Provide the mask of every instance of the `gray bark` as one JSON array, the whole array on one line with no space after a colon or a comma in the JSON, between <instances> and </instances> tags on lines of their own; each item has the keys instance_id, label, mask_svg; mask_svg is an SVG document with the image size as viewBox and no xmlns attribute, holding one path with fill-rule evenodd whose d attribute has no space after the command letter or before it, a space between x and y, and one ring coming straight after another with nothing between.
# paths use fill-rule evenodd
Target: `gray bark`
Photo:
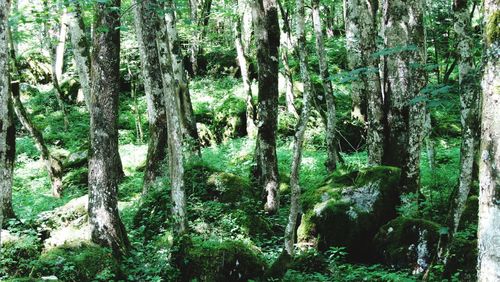
<instances>
[{"instance_id":1,"label":"gray bark","mask_svg":"<svg viewBox=\"0 0 500 282\"><path fill-rule=\"evenodd\" d=\"M235 24L235 46L237 53L238 65L239 63L244 88L246 95L246 126L247 134L250 138L254 138L257 133L257 129L255 123L255 107L253 101L253 96L251 86L251 81L249 75L249 71L248 56L247 52L249 48L245 44L244 25L243 21L247 18L246 15L250 6L247 1L241 0L238 3L238 18Z\"/></svg>"},{"instance_id":2,"label":"gray bark","mask_svg":"<svg viewBox=\"0 0 500 282\"><path fill-rule=\"evenodd\" d=\"M173 203L172 211L177 227L175 233L182 234L187 230L186 201L184 175L184 164L183 147L182 124L179 109L177 106L175 81L171 51L169 40L168 25L165 18L160 18L156 38L156 43L159 56L159 60L162 79L167 119L167 126L169 131L168 138L169 166L169 176L171 187L171 196ZM159 5L155 0L150 1Z\"/></svg>"},{"instance_id":3,"label":"gray bark","mask_svg":"<svg viewBox=\"0 0 500 282\"><path fill-rule=\"evenodd\" d=\"M278 70L279 56L278 51L280 39L277 4L275 0L264 0L255 2L252 8L255 35L257 47L258 75L258 105L257 122L258 130L256 150L256 154L257 170L256 175L260 184L264 189L266 199L264 209L271 214L275 212L279 209L278 169L276 149L276 136L278 105Z\"/></svg>"},{"instance_id":4,"label":"gray bark","mask_svg":"<svg viewBox=\"0 0 500 282\"><path fill-rule=\"evenodd\" d=\"M500 281L500 176L500 103L499 94L500 84L500 36L498 25L500 14L500 3L496 0L485 0L484 5L485 41L485 50L484 71L482 81L483 100L482 107L481 136L481 143L480 150L481 158L479 166L479 180L480 184L479 195L478 253L478 281Z\"/></svg>"},{"instance_id":5,"label":"gray bark","mask_svg":"<svg viewBox=\"0 0 500 282\"><path fill-rule=\"evenodd\" d=\"M83 19L81 6L76 0L70 8L70 12L68 14L68 18L69 32L73 49L74 58L76 65L76 69L83 94L87 108L90 110L90 95L91 91L90 70L90 45L85 33L86 29Z\"/></svg>"},{"instance_id":6,"label":"gray bark","mask_svg":"<svg viewBox=\"0 0 500 282\"><path fill-rule=\"evenodd\" d=\"M426 60L425 35L423 17L424 4L422 0L414 1L405 0L391 1L385 0L383 4L384 24L383 28L384 46L386 50L391 50L390 54L384 56L384 100L387 111L386 123L386 139L383 160L384 164L402 167L401 188L403 193L416 192L420 183L420 156L425 110L423 103L415 100L426 85L426 74L424 66Z\"/></svg>"},{"instance_id":7,"label":"gray bark","mask_svg":"<svg viewBox=\"0 0 500 282\"><path fill-rule=\"evenodd\" d=\"M185 141L185 146L192 152L201 157L201 147L195 117L193 110L189 89L189 81L184 67L182 50L176 27L175 8L173 0L168 0L166 10L165 17L169 39L169 45L172 58L172 66L175 80L176 100Z\"/></svg>"},{"instance_id":8,"label":"gray bark","mask_svg":"<svg viewBox=\"0 0 500 282\"><path fill-rule=\"evenodd\" d=\"M294 138L294 146L290 180L291 194L291 203L288 221L285 232L285 251L291 256L293 256L297 225L297 219L300 209L300 199L301 189L299 185L300 174L300 165L302 157L302 149L304 141L304 137L308 122L311 109L311 83L308 71L308 63L306 46L305 27L305 13L304 0L296 0L297 16L296 29L298 42L297 46L299 58L301 78L304 84L303 105L301 113Z\"/></svg>"},{"instance_id":9,"label":"gray bark","mask_svg":"<svg viewBox=\"0 0 500 282\"><path fill-rule=\"evenodd\" d=\"M111 0L107 4L95 3L95 33L93 37L92 71L92 80L90 120L90 133L91 145L89 157L89 220L91 227L91 238L94 243L111 248L116 256L120 256L128 252L129 242L125 228L119 216L117 201L118 180L120 172L117 168L117 163L121 163L118 151L118 128L117 124L119 91L120 41L120 32L118 28L120 24L119 12L115 9L120 7L120 0Z\"/></svg>"},{"instance_id":10,"label":"gray bark","mask_svg":"<svg viewBox=\"0 0 500 282\"><path fill-rule=\"evenodd\" d=\"M458 62L459 74L459 86L461 106L462 140L461 148L460 171L459 186L457 195L455 200L452 230L450 230L453 234L457 231L462 213L463 213L473 180L473 167L477 149L476 145L478 140L479 128L479 105L480 89L478 83L478 72L475 67L473 55L473 40L471 37L473 33L470 21L469 6L467 0L455 0L454 6L455 22L454 27L458 41L458 52L459 58Z\"/></svg>"},{"instance_id":11,"label":"gray bark","mask_svg":"<svg viewBox=\"0 0 500 282\"><path fill-rule=\"evenodd\" d=\"M162 177L164 166L167 161L167 143L168 135L166 111L161 71L156 42L156 33L159 23L154 4L152 1L136 1L135 6L135 21L141 60L141 65L148 110L148 116L150 137L149 138L148 151L144 176L143 193L147 193L148 189Z\"/></svg>"},{"instance_id":12,"label":"gray bark","mask_svg":"<svg viewBox=\"0 0 500 282\"><path fill-rule=\"evenodd\" d=\"M323 30L321 24L321 20L319 8L319 0L312 0L312 11L313 23L316 39L316 48L319 61L320 74L322 81L323 90L325 95L326 105L327 109L326 114L326 132L327 154L328 157L326 162L326 166L329 172L334 171L337 165L338 159L336 132L335 133L336 123L336 111L333 93L332 84L331 84L323 38Z\"/></svg>"}]
</instances>

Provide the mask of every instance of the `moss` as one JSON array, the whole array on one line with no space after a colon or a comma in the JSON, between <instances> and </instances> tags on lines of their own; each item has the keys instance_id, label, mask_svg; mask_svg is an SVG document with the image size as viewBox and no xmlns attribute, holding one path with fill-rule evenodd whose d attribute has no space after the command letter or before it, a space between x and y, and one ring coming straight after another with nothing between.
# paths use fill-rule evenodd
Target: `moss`
<instances>
[{"instance_id":1,"label":"moss","mask_svg":"<svg viewBox=\"0 0 500 282\"><path fill-rule=\"evenodd\" d=\"M199 237L195 237L191 239L184 238L177 246L173 255L174 260L181 271L183 281L190 281L194 279L201 281L247 281L250 279L255 279L263 276L267 266L260 252L254 247L243 242L227 240L228 241L205 240Z\"/></svg>"},{"instance_id":2,"label":"moss","mask_svg":"<svg viewBox=\"0 0 500 282\"><path fill-rule=\"evenodd\" d=\"M167 228L171 212L170 205L171 205L170 196L170 192L166 189L158 188L148 192L143 199L135 216L134 217L133 222L134 228L141 229L143 233L144 240L148 241L153 238L156 234L160 234L163 230Z\"/></svg>"},{"instance_id":3,"label":"moss","mask_svg":"<svg viewBox=\"0 0 500 282\"><path fill-rule=\"evenodd\" d=\"M11 277L20 276L28 276L33 266L33 263L39 255L41 250L41 246L39 241L36 237L30 236L22 236L15 240L2 242L0 253L0 277L11 276Z\"/></svg>"},{"instance_id":4,"label":"moss","mask_svg":"<svg viewBox=\"0 0 500 282\"><path fill-rule=\"evenodd\" d=\"M240 201L242 197L249 193L250 188L248 183L242 178L233 174L224 172L217 172L210 175L207 181L209 192L218 198L222 202L228 203L232 203Z\"/></svg>"},{"instance_id":5,"label":"moss","mask_svg":"<svg viewBox=\"0 0 500 282\"><path fill-rule=\"evenodd\" d=\"M117 261L112 256L111 250L105 249L93 244L87 243L79 243L81 244L64 245L42 254L36 263L32 273L35 277L55 275L62 281L107 281L114 280L119 273L119 269Z\"/></svg>"},{"instance_id":6,"label":"moss","mask_svg":"<svg viewBox=\"0 0 500 282\"><path fill-rule=\"evenodd\" d=\"M440 226L433 222L421 219L399 217L389 222L381 228L375 237L374 242L379 253L387 264L400 268L406 268L413 267L417 264L418 254L417 245L422 242L425 242L427 254L423 254L427 264L430 262L437 248L437 244L439 239L439 232Z\"/></svg>"},{"instance_id":7,"label":"moss","mask_svg":"<svg viewBox=\"0 0 500 282\"><path fill-rule=\"evenodd\" d=\"M493 11L493 13L488 17L485 29L487 43L488 45L492 44L500 39L500 11Z\"/></svg>"},{"instance_id":8,"label":"moss","mask_svg":"<svg viewBox=\"0 0 500 282\"><path fill-rule=\"evenodd\" d=\"M396 207L399 202L399 195L398 186L400 174L400 170L394 167L380 166L346 172L336 172L327 177L320 187L305 192L303 198L304 214L297 233L299 242L317 246L319 250L325 251L332 247L346 247L349 254L348 258L355 261L369 262L375 259L375 251L371 242L374 236L380 227L396 216Z\"/></svg>"}]
</instances>

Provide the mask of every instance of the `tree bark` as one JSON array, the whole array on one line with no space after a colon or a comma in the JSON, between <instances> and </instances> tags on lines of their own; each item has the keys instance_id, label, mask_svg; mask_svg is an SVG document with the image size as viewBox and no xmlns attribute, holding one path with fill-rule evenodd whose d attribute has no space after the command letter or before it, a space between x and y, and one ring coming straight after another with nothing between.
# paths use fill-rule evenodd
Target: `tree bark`
<instances>
[{"instance_id":1,"label":"tree bark","mask_svg":"<svg viewBox=\"0 0 500 282\"><path fill-rule=\"evenodd\" d=\"M191 22L196 25L190 48L190 58L192 66L193 74L196 75L199 73L198 56L201 50L201 44L206 32L205 29L208 24L212 2L212 0L191 0L189 1L191 12Z\"/></svg>"},{"instance_id":2,"label":"tree bark","mask_svg":"<svg viewBox=\"0 0 500 282\"><path fill-rule=\"evenodd\" d=\"M461 106L462 139L461 148L460 171L459 186L454 204L453 222L450 231L452 235L457 231L463 211L469 194L473 179L473 165L477 150L477 145L479 130L479 107L480 87L477 82L479 73L476 68L473 56L473 41L471 37L473 33L470 21L469 9L470 7L467 0L455 0L454 6L455 22L454 27L458 41L458 52L459 86Z\"/></svg>"},{"instance_id":3,"label":"tree bark","mask_svg":"<svg viewBox=\"0 0 500 282\"><path fill-rule=\"evenodd\" d=\"M86 105L88 110L90 110L90 95L91 91L90 70L90 45L86 36L86 28L83 19L81 6L76 0L70 8L70 12L68 14L68 18L69 32L73 49L74 58L76 65L76 69Z\"/></svg>"},{"instance_id":4,"label":"tree bark","mask_svg":"<svg viewBox=\"0 0 500 282\"><path fill-rule=\"evenodd\" d=\"M91 237L93 242L102 246L110 247L115 255L119 257L128 252L129 242L125 228L119 216L117 200L118 181L120 177L116 164L121 163L118 151L118 128L117 124L119 92L120 42L120 16L119 12L120 0L112 0L106 3L95 3L95 33L93 37L92 71L92 81L90 121L90 133L91 145L89 157L89 220L91 227Z\"/></svg>"},{"instance_id":5,"label":"tree bark","mask_svg":"<svg viewBox=\"0 0 500 282\"><path fill-rule=\"evenodd\" d=\"M4 219L14 216L11 200L12 198L12 188L13 172L15 153L15 126L13 121L10 91L9 68L9 51L8 28L8 20L10 5L10 1L6 0L0 0L0 178L2 179L0 182L0 234L2 229ZM1 234L0 236L0 247L1 245Z\"/></svg>"},{"instance_id":6,"label":"tree bark","mask_svg":"<svg viewBox=\"0 0 500 282\"><path fill-rule=\"evenodd\" d=\"M135 7L135 21L141 60L141 65L148 110L148 116L150 137L149 138L148 151L144 176L143 193L146 194L150 187L156 183L163 175L164 166L167 161L167 149L168 137L167 118L161 71L158 52L156 42L156 34L159 24L154 4L150 0L144 1L136 0Z\"/></svg>"},{"instance_id":7,"label":"tree bark","mask_svg":"<svg viewBox=\"0 0 500 282\"><path fill-rule=\"evenodd\" d=\"M156 38L156 43L159 55L159 60L162 79L167 119L167 126L169 131L168 138L169 166L169 176L171 187L171 196L173 203L172 211L177 227L175 231L178 235L187 231L186 201L184 175L184 164L183 147L182 124L179 109L177 106L175 81L169 37L169 30L167 22L165 18L160 18ZM154 4L159 5L157 0L151 0Z\"/></svg>"},{"instance_id":8,"label":"tree bark","mask_svg":"<svg viewBox=\"0 0 500 282\"><path fill-rule=\"evenodd\" d=\"M285 232L285 250L292 257L294 253L295 236L297 227L297 219L300 209L300 199L301 189L299 183L300 164L302 157L302 150L305 132L306 131L311 109L311 97L312 93L311 83L308 71L308 63L306 46L305 27L305 13L304 0L296 0L297 16L296 29L298 42L297 46L299 58L301 78L304 84L303 105L301 113L294 138L294 146L290 180L291 194L291 203L288 221Z\"/></svg>"},{"instance_id":9,"label":"tree bark","mask_svg":"<svg viewBox=\"0 0 500 282\"><path fill-rule=\"evenodd\" d=\"M316 48L319 61L320 74L327 108L326 115L326 132L327 154L328 157L326 162L326 166L329 172L334 171L337 165L338 159L336 131L335 133L336 125L336 110L332 86L331 84L323 38L323 30L321 24L321 20L319 8L319 0L312 0L312 8L313 26L316 38Z\"/></svg>"},{"instance_id":10,"label":"tree bark","mask_svg":"<svg viewBox=\"0 0 500 282\"><path fill-rule=\"evenodd\" d=\"M424 4L422 0L414 1L404 0L392 1L384 0L384 20L383 33L385 49L391 52L384 57L384 93L386 112L386 139L383 158L383 164L402 167L401 188L403 193L417 192L420 182L420 154L425 110L423 103L418 101L420 91L426 86L426 74L424 66L426 60L425 41L423 14Z\"/></svg>"},{"instance_id":11,"label":"tree bark","mask_svg":"<svg viewBox=\"0 0 500 282\"><path fill-rule=\"evenodd\" d=\"M279 209L278 169L276 149L276 136L278 105L278 51L280 39L277 5L276 0L265 0L255 2L252 8L255 36L257 44L258 78L258 105L257 122L258 130L256 150L257 170L256 174L259 182L264 189L266 199L264 209L270 213L274 213Z\"/></svg>"},{"instance_id":12,"label":"tree bark","mask_svg":"<svg viewBox=\"0 0 500 282\"><path fill-rule=\"evenodd\" d=\"M257 129L255 123L255 107L253 101L253 96L251 86L251 81L249 75L249 71L248 56L247 51L249 48L243 44L245 44L244 35L243 36L244 27L243 20L245 20L245 14L248 13L248 9L250 6L247 1L243 0L239 0L238 3L238 18L235 23L235 46L237 54L238 63L240 67L243 84L246 95L246 125L247 135L251 138L255 138L257 133Z\"/></svg>"},{"instance_id":13,"label":"tree bark","mask_svg":"<svg viewBox=\"0 0 500 282\"><path fill-rule=\"evenodd\" d=\"M184 143L190 151L201 157L201 146L200 142L190 95L188 78L184 67L182 50L176 26L175 9L174 3L172 0L168 0L165 15L165 17L169 39L169 45L172 58L172 66L175 80L176 100L185 141Z\"/></svg>"},{"instance_id":14,"label":"tree bark","mask_svg":"<svg viewBox=\"0 0 500 282\"><path fill-rule=\"evenodd\" d=\"M500 281L500 258L499 254L500 246L500 174L500 103L499 95L500 83L500 35L498 27L500 12L500 3L496 0L484 0L484 25L485 41L482 87L483 94L481 131L481 145L480 149L481 159L479 167L479 180L480 184L479 195L478 253L478 281Z\"/></svg>"}]
</instances>

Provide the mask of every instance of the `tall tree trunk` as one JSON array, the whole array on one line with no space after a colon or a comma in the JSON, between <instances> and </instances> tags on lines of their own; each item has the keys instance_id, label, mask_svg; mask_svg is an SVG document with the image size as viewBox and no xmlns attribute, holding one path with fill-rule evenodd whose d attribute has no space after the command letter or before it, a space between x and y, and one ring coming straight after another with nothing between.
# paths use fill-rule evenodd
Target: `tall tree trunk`
<instances>
[{"instance_id":1,"label":"tall tree trunk","mask_svg":"<svg viewBox=\"0 0 500 282\"><path fill-rule=\"evenodd\" d=\"M298 42L297 43L300 67L301 78L304 84L303 105L301 113L294 138L294 146L290 180L291 194L291 201L290 212L285 232L285 249L288 255L293 256L294 250L295 237L297 226L297 219L300 209L300 199L301 189L299 185L300 174L300 165L302 157L302 150L304 137L308 122L311 109L311 83L308 71L308 63L306 46L305 27L305 13L304 0L296 0L297 16L296 29Z\"/></svg>"},{"instance_id":2,"label":"tall tree trunk","mask_svg":"<svg viewBox=\"0 0 500 282\"><path fill-rule=\"evenodd\" d=\"M477 82L479 74L474 64L473 51L473 41L471 37L473 33L470 21L469 8L468 0L455 0L454 6L455 22L454 28L459 41L458 46L459 60L458 64L459 70L459 85L461 104L462 142L461 147L460 172L459 186L454 207L453 223L450 230L452 235L457 231L462 213L463 213L473 180L473 168L474 160L478 148L476 147L479 131L479 98L480 87Z\"/></svg>"},{"instance_id":3,"label":"tall tree trunk","mask_svg":"<svg viewBox=\"0 0 500 282\"><path fill-rule=\"evenodd\" d=\"M244 28L243 21L245 18L245 12L246 14L249 7L248 2L244 0L240 0L238 3L238 19L235 23L235 46L237 53L237 57L241 72L243 83L244 88L246 95L246 125L247 135L251 138L255 138L257 133L257 129L255 123L255 107L253 101L253 96L251 86L251 81L249 76L249 72L248 55L246 52L249 47L244 45L245 42L243 32Z\"/></svg>"},{"instance_id":4,"label":"tall tree trunk","mask_svg":"<svg viewBox=\"0 0 500 282\"><path fill-rule=\"evenodd\" d=\"M312 9L313 25L316 38L316 48L319 61L320 75L322 80L323 92L324 90L327 109L326 114L326 132L327 154L328 157L326 162L326 166L329 172L334 171L337 165L338 160L336 140L337 140L335 132L336 126L336 110L332 86L331 84L323 38L323 31L321 25L321 20L319 8L319 0L312 0Z\"/></svg>"},{"instance_id":5,"label":"tall tree trunk","mask_svg":"<svg viewBox=\"0 0 500 282\"><path fill-rule=\"evenodd\" d=\"M199 156L201 156L201 147L193 109L189 89L189 83L183 62L183 57L181 45L178 35L176 26L175 9L174 2L171 0L166 1L167 6L165 13L165 17L169 39L169 45L172 58L172 66L175 80L176 98L177 105L180 116L181 125L186 142L184 144L189 147L189 151L193 152Z\"/></svg>"},{"instance_id":6,"label":"tall tree trunk","mask_svg":"<svg viewBox=\"0 0 500 282\"><path fill-rule=\"evenodd\" d=\"M271 214L275 212L279 209L278 170L276 147L276 135L278 108L278 74L279 56L278 51L280 39L277 4L275 0L264 0L255 2L252 8L255 34L257 45L258 77L258 114L257 118L258 130L256 150L257 170L257 177L264 190L266 197L264 209Z\"/></svg>"},{"instance_id":7,"label":"tall tree trunk","mask_svg":"<svg viewBox=\"0 0 500 282\"><path fill-rule=\"evenodd\" d=\"M423 103L415 100L426 84L426 74L424 68L426 58L425 45L425 36L423 18L424 4L422 0L415 1L403 0L392 1L384 0L384 20L383 33L385 48L395 52L384 57L384 93L386 112L386 139L383 160L384 164L402 167L401 189L403 193L416 192L420 182L420 149L421 145L425 110Z\"/></svg>"},{"instance_id":8,"label":"tall tree trunk","mask_svg":"<svg viewBox=\"0 0 500 282\"><path fill-rule=\"evenodd\" d=\"M141 65L148 109L148 116L150 137L149 138L148 151L144 176L143 193L147 193L148 189L158 181L162 177L167 159L167 150L168 136L167 119L161 71L158 51L156 43L156 33L158 26L158 19L157 12L154 8L152 1L146 1L136 0L135 7L135 17L136 29L141 59Z\"/></svg>"},{"instance_id":9,"label":"tall tree trunk","mask_svg":"<svg viewBox=\"0 0 500 282\"><path fill-rule=\"evenodd\" d=\"M293 89L293 74L291 68L289 64L289 56L294 50L291 33L291 21L289 16L289 12L278 0L279 7L283 22L282 33L280 37L281 41L281 56L284 69L285 89L285 99L287 111L291 114L297 118L300 118L295 107L295 99Z\"/></svg>"},{"instance_id":10,"label":"tall tree trunk","mask_svg":"<svg viewBox=\"0 0 500 282\"><path fill-rule=\"evenodd\" d=\"M52 156L45 142L41 132L33 123L30 118L21 101L20 96L19 82L13 82L11 90L15 112L19 120L23 126L29 133L33 139L37 148L41 154L41 158L45 165L51 181L52 187L52 196L59 198L63 190L62 181L63 172L61 163L59 160Z\"/></svg>"},{"instance_id":11,"label":"tall tree trunk","mask_svg":"<svg viewBox=\"0 0 500 282\"><path fill-rule=\"evenodd\" d=\"M177 227L175 230L176 233L181 234L185 232L187 228L186 201L184 175L183 140L182 133L182 122L180 116L179 108L177 107L175 81L172 59L172 55L170 51L169 34L168 24L165 18L159 18L159 28L157 30L156 42L159 55L160 68L161 72L166 109L167 121L167 126L169 131L168 140L169 164L169 176L171 187L171 196L173 203L172 211ZM150 0L154 3L158 4L157 0Z\"/></svg>"},{"instance_id":12,"label":"tall tree trunk","mask_svg":"<svg viewBox=\"0 0 500 282\"><path fill-rule=\"evenodd\" d=\"M8 20L10 5L10 1L6 0L0 0L0 179L1 177L0 186L0 234L2 229L4 219L14 216L11 203L12 195L12 186L13 172L15 153L15 126L13 121L11 100L10 93L9 68L9 51L8 28ZM0 247L1 245L1 234L0 236Z\"/></svg>"},{"instance_id":13,"label":"tall tree trunk","mask_svg":"<svg viewBox=\"0 0 500 282\"><path fill-rule=\"evenodd\" d=\"M198 57L201 50L201 45L205 35L206 31L206 27L209 23L209 19L212 2L212 0L190 0L191 18L191 22L196 25L194 33L194 37L190 47L190 58L192 66L193 74L196 75L199 73Z\"/></svg>"},{"instance_id":14,"label":"tall tree trunk","mask_svg":"<svg viewBox=\"0 0 500 282\"><path fill-rule=\"evenodd\" d=\"M118 180L120 176L116 164L121 163L118 151L118 128L117 124L120 76L119 77L120 57L120 16L119 12L120 0L112 0L105 3L95 3L95 33L93 37L92 71L92 81L90 121L90 133L91 145L89 157L89 203L88 207L92 241L102 246L110 247L116 256L120 256L128 252L129 242L125 228L119 216L117 201Z\"/></svg>"},{"instance_id":15,"label":"tall tree trunk","mask_svg":"<svg viewBox=\"0 0 500 282\"><path fill-rule=\"evenodd\" d=\"M481 160L479 166L479 180L480 184L479 201L478 248L478 281L500 281L500 258L499 254L500 246L500 165L500 101L499 97L500 81L500 35L498 27L500 14L500 3L496 0L484 0L484 8L485 38L484 72L482 80L483 98L482 108L481 137L481 144L480 148Z\"/></svg>"},{"instance_id":16,"label":"tall tree trunk","mask_svg":"<svg viewBox=\"0 0 500 282\"><path fill-rule=\"evenodd\" d=\"M83 19L81 6L76 0L70 8L71 9L68 15L69 32L73 49L74 58L76 65L76 69L83 94L87 108L90 110L90 95L91 91L90 72L90 45L86 36L86 28Z\"/></svg>"}]
</instances>

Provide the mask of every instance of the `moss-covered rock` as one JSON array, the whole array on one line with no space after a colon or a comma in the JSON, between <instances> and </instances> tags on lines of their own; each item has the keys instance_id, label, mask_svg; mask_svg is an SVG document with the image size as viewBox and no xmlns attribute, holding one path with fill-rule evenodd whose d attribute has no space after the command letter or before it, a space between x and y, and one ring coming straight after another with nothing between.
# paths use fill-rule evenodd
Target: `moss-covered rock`
<instances>
[{"instance_id":1,"label":"moss-covered rock","mask_svg":"<svg viewBox=\"0 0 500 282\"><path fill-rule=\"evenodd\" d=\"M168 226L168 220L171 214L171 209L170 190L159 187L151 190L143 197L139 207L133 219L134 228L142 230L144 241L148 241L153 238L157 234L161 234Z\"/></svg>"},{"instance_id":2,"label":"moss-covered rock","mask_svg":"<svg viewBox=\"0 0 500 282\"><path fill-rule=\"evenodd\" d=\"M174 254L175 261L181 272L183 281L190 281L194 279L198 281L245 281L262 277L267 267L266 263L259 250L255 247L240 241L233 241L229 240L225 241L205 240L196 236L195 238L182 240Z\"/></svg>"},{"instance_id":3,"label":"moss-covered rock","mask_svg":"<svg viewBox=\"0 0 500 282\"><path fill-rule=\"evenodd\" d=\"M66 244L83 241L90 241L90 226L88 222L88 215L87 211L88 203L88 196L86 195L70 201L65 205L50 211L44 212L37 217L36 221L38 228L38 232L40 235L45 249L47 250Z\"/></svg>"},{"instance_id":4,"label":"moss-covered rock","mask_svg":"<svg viewBox=\"0 0 500 282\"><path fill-rule=\"evenodd\" d=\"M119 273L119 267L117 262L112 255L111 250L105 249L93 244L87 243L79 244L66 244L50 250L42 254L33 268L32 275L36 277L49 276L54 276L63 281L110 281L117 280Z\"/></svg>"},{"instance_id":5,"label":"moss-covered rock","mask_svg":"<svg viewBox=\"0 0 500 282\"><path fill-rule=\"evenodd\" d=\"M374 248L371 242L378 229L390 220L396 217L396 206L399 202L399 191L398 187L400 172L398 168L383 166L379 166L346 173L337 172L327 177L320 187L306 191L303 196L303 202L304 212L298 232L299 244L307 246L316 246L321 251L325 251L332 247L345 247L349 254L348 258L357 261L372 261L376 257Z\"/></svg>"},{"instance_id":6,"label":"moss-covered rock","mask_svg":"<svg viewBox=\"0 0 500 282\"><path fill-rule=\"evenodd\" d=\"M403 269L411 269L413 274L422 274L429 266L436 253L440 226L433 222L421 219L400 217L393 220L381 227L375 238L374 243L381 257L385 263L393 267Z\"/></svg>"}]
</instances>

